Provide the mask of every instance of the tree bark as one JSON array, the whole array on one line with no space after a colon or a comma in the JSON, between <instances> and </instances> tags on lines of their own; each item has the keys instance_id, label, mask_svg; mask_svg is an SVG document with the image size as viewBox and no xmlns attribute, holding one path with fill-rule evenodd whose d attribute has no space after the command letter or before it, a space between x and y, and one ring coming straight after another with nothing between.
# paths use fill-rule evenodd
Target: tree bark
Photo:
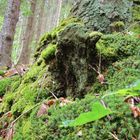
<instances>
[{"instance_id":1,"label":"tree bark","mask_svg":"<svg viewBox=\"0 0 140 140\"><path fill-rule=\"evenodd\" d=\"M35 41L36 39L36 45L38 41L41 34L41 29L43 25L43 18L45 7L45 0L42 0L40 5L39 8L38 20L37 27L36 36Z\"/></svg>"},{"instance_id":2,"label":"tree bark","mask_svg":"<svg viewBox=\"0 0 140 140\"><path fill-rule=\"evenodd\" d=\"M16 24L17 24L19 18L20 8L21 1L19 0L8 0L8 4L7 9L5 15L5 17L1 33L0 42L0 65L3 66L11 67L12 65L11 55L12 53L12 48L15 32L16 28Z\"/></svg>"},{"instance_id":3,"label":"tree bark","mask_svg":"<svg viewBox=\"0 0 140 140\"><path fill-rule=\"evenodd\" d=\"M58 26L60 18L62 5L62 0L58 0L57 3L56 18L56 25Z\"/></svg>"},{"instance_id":4,"label":"tree bark","mask_svg":"<svg viewBox=\"0 0 140 140\"><path fill-rule=\"evenodd\" d=\"M34 23L35 14L36 4L37 0L32 1L34 0L32 0L30 3L31 3L31 10L32 14L28 17L27 22L27 23L23 39L23 43L21 52L19 57L18 64L29 64L30 62L30 50L31 52L30 47L30 45L32 41L34 30L33 31Z\"/></svg>"}]
</instances>

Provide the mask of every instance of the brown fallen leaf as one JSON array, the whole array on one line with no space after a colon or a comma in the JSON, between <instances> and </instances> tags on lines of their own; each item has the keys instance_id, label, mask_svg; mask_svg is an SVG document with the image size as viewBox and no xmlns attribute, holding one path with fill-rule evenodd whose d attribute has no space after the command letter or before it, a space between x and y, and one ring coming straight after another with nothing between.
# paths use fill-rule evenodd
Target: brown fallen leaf
<instances>
[{"instance_id":1,"label":"brown fallen leaf","mask_svg":"<svg viewBox=\"0 0 140 140\"><path fill-rule=\"evenodd\" d=\"M134 118L140 117L140 108L135 106L131 106L130 108L134 116Z\"/></svg>"},{"instance_id":2,"label":"brown fallen leaf","mask_svg":"<svg viewBox=\"0 0 140 140\"><path fill-rule=\"evenodd\" d=\"M14 128L15 124L12 123L10 126L10 127L7 132L6 135L5 140L12 140L13 138L14 132Z\"/></svg>"},{"instance_id":3,"label":"brown fallen leaf","mask_svg":"<svg viewBox=\"0 0 140 140\"><path fill-rule=\"evenodd\" d=\"M47 114L47 112L49 108L49 106L47 104L43 103L40 107L37 113L37 117L41 117L42 115Z\"/></svg>"},{"instance_id":4,"label":"brown fallen leaf","mask_svg":"<svg viewBox=\"0 0 140 140\"><path fill-rule=\"evenodd\" d=\"M17 74L22 76L28 69L26 65L17 65L19 66L14 66L16 67L12 68L9 70L5 72L4 77L10 77L14 75L18 75Z\"/></svg>"},{"instance_id":5,"label":"brown fallen leaf","mask_svg":"<svg viewBox=\"0 0 140 140\"><path fill-rule=\"evenodd\" d=\"M50 106L56 103L56 99L52 99L48 101L47 104L49 106Z\"/></svg>"},{"instance_id":6,"label":"brown fallen leaf","mask_svg":"<svg viewBox=\"0 0 140 140\"><path fill-rule=\"evenodd\" d=\"M130 96L126 97L124 101L130 105L130 109L132 112L134 116L134 118L140 117L140 108L136 106L135 105L140 103L140 97L139 96L137 97Z\"/></svg>"},{"instance_id":7,"label":"brown fallen leaf","mask_svg":"<svg viewBox=\"0 0 140 140\"><path fill-rule=\"evenodd\" d=\"M99 83L104 84L105 79L103 74L99 74L97 78L99 81Z\"/></svg>"}]
</instances>

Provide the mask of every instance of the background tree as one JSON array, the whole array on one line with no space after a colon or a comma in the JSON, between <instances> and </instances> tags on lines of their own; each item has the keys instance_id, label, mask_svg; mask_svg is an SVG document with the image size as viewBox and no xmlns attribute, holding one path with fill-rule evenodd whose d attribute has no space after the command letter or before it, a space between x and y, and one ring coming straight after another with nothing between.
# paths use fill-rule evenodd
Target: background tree
<instances>
[{"instance_id":1,"label":"background tree","mask_svg":"<svg viewBox=\"0 0 140 140\"><path fill-rule=\"evenodd\" d=\"M30 2L31 8L31 15L28 17L27 22L26 28L23 39L22 49L19 57L18 64L29 64L30 62L30 45L32 41L33 37L34 25L33 27L35 15L36 4L37 0L35 0Z\"/></svg>"},{"instance_id":2,"label":"background tree","mask_svg":"<svg viewBox=\"0 0 140 140\"><path fill-rule=\"evenodd\" d=\"M7 10L6 11L3 25L0 38L0 64L3 65L10 67L11 67L12 64L11 61L12 47L15 33L16 27L17 21L18 23L20 8L20 4L21 4L20 0L8 0Z\"/></svg>"}]
</instances>

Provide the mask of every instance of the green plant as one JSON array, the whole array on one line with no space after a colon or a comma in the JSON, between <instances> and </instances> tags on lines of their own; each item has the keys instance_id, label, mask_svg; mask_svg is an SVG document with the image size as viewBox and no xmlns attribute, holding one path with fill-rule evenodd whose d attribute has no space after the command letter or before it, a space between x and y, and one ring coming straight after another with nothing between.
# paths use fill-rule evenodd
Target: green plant
<instances>
[{"instance_id":1,"label":"green plant","mask_svg":"<svg viewBox=\"0 0 140 140\"><path fill-rule=\"evenodd\" d=\"M65 122L63 122L64 125L62 126L78 126L94 121L98 120L112 113L110 109L105 108L100 102L96 102L92 104L92 111L85 113L80 114L80 116L74 120L68 121L70 122L65 124ZM67 120L66 122L68 122Z\"/></svg>"}]
</instances>

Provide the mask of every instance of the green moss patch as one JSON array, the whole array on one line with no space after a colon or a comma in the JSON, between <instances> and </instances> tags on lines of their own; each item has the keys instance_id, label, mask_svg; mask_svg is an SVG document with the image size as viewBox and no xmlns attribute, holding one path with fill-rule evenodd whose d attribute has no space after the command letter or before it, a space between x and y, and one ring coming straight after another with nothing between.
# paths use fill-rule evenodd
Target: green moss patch
<instances>
[{"instance_id":1,"label":"green moss patch","mask_svg":"<svg viewBox=\"0 0 140 140\"><path fill-rule=\"evenodd\" d=\"M56 44L49 44L46 49L42 51L41 55L44 60L48 62L49 61L55 57L55 54L57 46Z\"/></svg>"}]
</instances>

